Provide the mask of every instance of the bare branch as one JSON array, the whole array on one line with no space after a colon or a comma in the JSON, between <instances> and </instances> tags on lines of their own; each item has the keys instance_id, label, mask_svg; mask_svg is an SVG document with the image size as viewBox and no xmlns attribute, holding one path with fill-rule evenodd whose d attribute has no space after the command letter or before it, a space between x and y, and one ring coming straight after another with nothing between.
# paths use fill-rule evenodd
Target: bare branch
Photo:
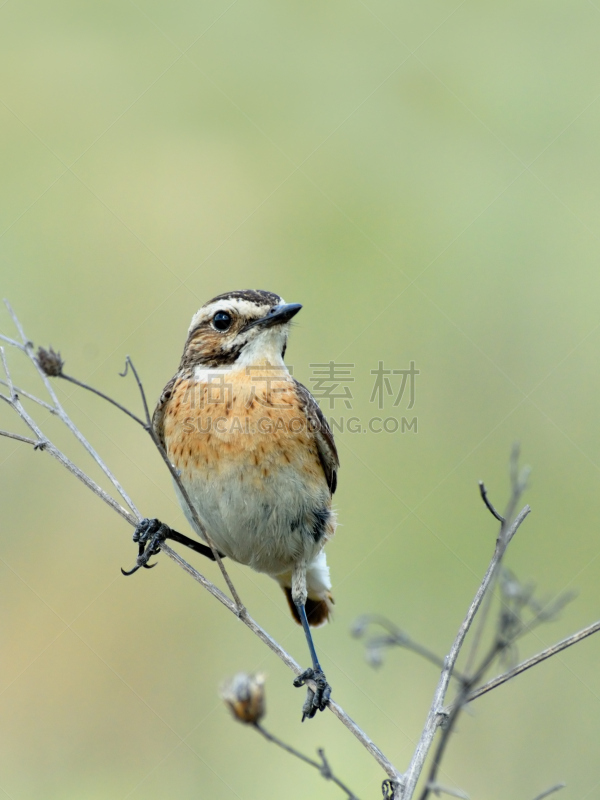
<instances>
[{"instance_id":1,"label":"bare branch","mask_svg":"<svg viewBox=\"0 0 600 800\"><path fill-rule=\"evenodd\" d=\"M15 347L25 352L26 348L18 342L4 335L0 334L0 339L11 346ZM4 302L7 303L6 299Z\"/></svg>"},{"instance_id":2,"label":"bare branch","mask_svg":"<svg viewBox=\"0 0 600 800\"><path fill-rule=\"evenodd\" d=\"M437 727L446 723L430 769L427 783L419 800L427 800L430 792L429 786L436 781L437 773L451 733L461 710L465 703L468 690L479 680L505 645L501 640L496 640L474 675L469 677L463 685L454 709L449 714L443 707L443 702L453 670L471 624L482 603L486 599L467 662L467 675L470 675L471 666L474 662L483 630L491 608L491 596L506 549L530 510L526 505L515 518L516 509L527 483L529 472L528 468L518 471L519 445L515 444L512 449L510 460L511 494L502 521L491 562L447 658L448 666L443 669L424 730L406 775L410 774L402 796L403 800L411 800L428 753L433 743Z\"/></svg>"},{"instance_id":3,"label":"bare branch","mask_svg":"<svg viewBox=\"0 0 600 800\"><path fill-rule=\"evenodd\" d=\"M125 368L123 373L119 373L121 377L126 377L126 376L130 367L137 383L143 404L147 426L151 427L152 423L151 417L150 415L145 392L137 371L129 355L127 354Z\"/></svg>"},{"instance_id":4,"label":"bare branch","mask_svg":"<svg viewBox=\"0 0 600 800\"><path fill-rule=\"evenodd\" d=\"M464 668L464 672L468 675L472 673L481 642L493 601L493 585L485 597L481 612L478 618L477 625L473 633L466 662Z\"/></svg>"},{"instance_id":5,"label":"bare branch","mask_svg":"<svg viewBox=\"0 0 600 800\"><path fill-rule=\"evenodd\" d=\"M127 355L124 372L120 373L121 377L126 377L130 368L137 384L141 397L146 418L145 422L120 403L96 388L64 373L59 355L52 376L64 379L98 396L113 405L138 423L150 436L164 461L181 493L196 524L199 535L206 540L236 603L238 610L238 614L243 614L245 609L234 585L222 561L220 554L202 523L177 471L171 462L154 432L144 388L131 358ZM50 354L44 348L39 348L36 363L39 369L47 375L43 365L48 355L58 356L51 349Z\"/></svg>"},{"instance_id":6,"label":"bare branch","mask_svg":"<svg viewBox=\"0 0 600 800\"><path fill-rule=\"evenodd\" d=\"M498 620L497 639L505 645L511 646L518 640L531 632L541 625L555 619L566 605L576 597L576 592L566 592L544 603L536 599L534 595L534 583L522 584L511 571L504 568L500 575L501 607ZM525 618L525 614L531 615L529 619Z\"/></svg>"},{"instance_id":7,"label":"bare branch","mask_svg":"<svg viewBox=\"0 0 600 800\"><path fill-rule=\"evenodd\" d=\"M446 787L437 783L428 784L428 789L437 796L444 794L458 798L461 800L470 800L469 795L468 795L460 790Z\"/></svg>"},{"instance_id":8,"label":"bare branch","mask_svg":"<svg viewBox=\"0 0 600 800\"><path fill-rule=\"evenodd\" d=\"M14 387L7 363L6 358L4 347L0 347L0 356L2 361L3 367L6 377L6 384L9 390L9 398L5 397L12 406L18 399Z\"/></svg>"},{"instance_id":9,"label":"bare branch","mask_svg":"<svg viewBox=\"0 0 600 800\"><path fill-rule=\"evenodd\" d=\"M175 468L157 436L153 428L144 388L137 371L130 357L126 356L126 368L120 376L125 377L130 367L136 380L143 404L147 422L146 429L160 454L180 492L189 510L196 527L198 535L206 541L210 548L235 602L237 609L237 613L240 617L247 612L223 562L220 554L204 525L201 521L198 512L189 495L181 479L179 472Z\"/></svg>"},{"instance_id":10,"label":"bare branch","mask_svg":"<svg viewBox=\"0 0 600 800\"><path fill-rule=\"evenodd\" d=\"M493 679L482 686L470 692L465 702L471 702L486 693L510 680L525 671L577 643L600 630L600 621L599 621L564 639L534 656L522 662L512 669Z\"/></svg>"},{"instance_id":11,"label":"bare branch","mask_svg":"<svg viewBox=\"0 0 600 800\"><path fill-rule=\"evenodd\" d=\"M267 740L275 744L287 752L318 770L321 775L327 780L330 780L346 793L348 800L358 800L357 796L339 779L335 776L331 769L327 760L323 749L318 749L318 754L321 760L320 763L308 757L269 732L258 722L251 726Z\"/></svg>"},{"instance_id":12,"label":"bare branch","mask_svg":"<svg viewBox=\"0 0 600 800\"><path fill-rule=\"evenodd\" d=\"M21 337L22 345L15 343L17 347L22 347L22 349L26 349L28 345L32 344L27 338L24 332L24 330L13 309L11 305L7 299L4 299L5 306L6 306L15 326Z\"/></svg>"},{"instance_id":13,"label":"bare branch","mask_svg":"<svg viewBox=\"0 0 600 800\"><path fill-rule=\"evenodd\" d=\"M39 405L43 407L51 413L55 415L57 414L57 410L51 405L42 400L34 395L19 387L14 386L14 390L19 396L23 396L33 401ZM0 385L9 386L8 382L4 380L0 379Z\"/></svg>"},{"instance_id":14,"label":"bare branch","mask_svg":"<svg viewBox=\"0 0 600 800\"><path fill-rule=\"evenodd\" d=\"M147 429L146 423L117 401L99 390L71 376L63 372L58 376L70 382L95 394L110 403L116 407L146 429Z\"/></svg>"},{"instance_id":15,"label":"bare branch","mask_svg":"<svg viewBox=\"0 0 600 800\"><path fill-rule=\"evenodd\" d=\"M374 614L367 614L358 618L351 627L351 634L356 638L361 638L365 633L369 625L374 624L379 625L387 631L387 635L374 636L366 640L367 661L373 666L380 666L379 651L386 647L400 647L416 653L439 668L444 668L444 659L435 653L411 638L391 621L382 615ZM466 676L455 670L452 677L462 683L466 682Z\"/></svg>"},{"instance_id":16,"label":"bare branch","mask_svg":"<svg viewBox=\"0 0 600 800\"><path fill-rule=\"evenodd\" d=\"M81 470L63 453L46 438L41 430L23 407L14 388L6 360L4 348L0 346L0 356L6 376L11 395L10 399L4 395L0 395L16 412L35 435L37 440L31 440L26 437L18 437L22 441L33 444L34 448L45 451L51 455L112 508L132 524L136 525L138 520L123 508L94 481ZM18 438L15 435L9 438Z\"/></svg>"},{"instance_id":17,"label":"bare branch","mask_svg":"<svg viewBox=\"0 0 600 800\"><path fill-rule=\"evenodd\" d=\"M39 446L39 442L33 439L26 437L22 436L18 434L2 430L0 430L0 436L2 436L33 445L34 446Z\"/></svg>"},{"instance_id":18,"label":"bare branch","mask_svg":"<svg viewBox=\"0 0 600 800\"><path fill-rule=\"evenodd\" d=\"M555 793L563 788L567 785L564 783L560 783L551 787L535 797L534 800L543 800L551 794Z\"/></svg>"},{"instance_id":19,"label":"bare branch","mask_svg":"<svg viewBox=\"0 0 600 800\"><path fill-rule=\"evenodd\" d=\"M302 668L247 612L240 617L233 601L166 544L161 544L161 550L187 572L191 577L199 583L234 614L290 669L297 675L302 672ZM398 771L373 742L346 713L338 704L331 699L327 707L362 744L394 782L401 782L401 776ZM308 685L316 688L312 681L307 681Z\"/></svg>"},{"instance_id":20,"label":"bare branch","mask_svg":"<svg viewBox=\"0 0 600 800\"><path fill-rule=\"evenodd\" d=\"M135 526L139 520L121 506L103 489L48 440L34 422L25 411L18 400L14 403L9 403L19 415L37 436L36 440L2 431L1 435L33 445L35 449L42 450L52 456L93 492L131 524ZM5 396L0 395L5 400Z\"/></svg>"},{"instance_id":21,"label":"bare branch","mask_svg":"<svg viewBox=\"0 0 600 800\"><path fill-rule=\"evenodd\" d=\"M480 493L484 502L494 517L501 522L500 536L502 535L507 523L506 519L511 520L514 514L520 498L526 487L530 469L526 468L519 475L518 460L520 449L518 443L514 443L512 448L509 462L511 485L511 496L504 516L499 514L487 496L487 490L483 481L479 481ZM495 575L491 584L474 632L466 661L464 670L466 674L470 674L473 669L483 634L492 605L493 593L497 576Z\"/></svg>"},{"instance_id":22,"label":"bare branch","mask_svg":"<svg viewBox=\"0 0 600 800\"><path fill-rule=\"evenodd\" d=\"M488 590L493 583L506 550L523 521L530 512L529 506L524 506L512 523L506 522L502 523L493 555L485 575L461 625L450 651L445 660L440 678L424 728L408 769L405 774L401 797L405 800L411 800L438 727L449 717L443 706L446 693L459 655L467 634L474 619ZM515 449L513 449L512 467L513 489L505 519L511 520L514 514L514 510L526 483L526 475L524 471L519 476L515 462ZM422 797L426 798L428 790L426 789Z\"/></svg>"},{"instance_id":23,"label":"bare branch","mask_svg":"<svg viewBox=\"0 0 600 800\"><path fill-rule=\"evenodd\" d=\"M26 353L44 383L58 416L94 460L113 485L123 500L138 519L142 517L133 502L119 482L108 468L95 450L72 421L62 406L49 381L48 377L36 359L32 342L26 337L22 326L9 302L5 300L5 304L22 339L21 349ZM7 374L7 380L11 381Z\"/></svg>"},{"instance_id":24,"label":"bare branch","mask_svg":"<svg viewBox=\"0 0 600 800\"><path fill-rule=\"evenodd\" d=\"M487 490L483 481L479 481L479 485L480 493L482 499L484 503L492 515L499 521L503 524L505 523L505 518L500 515L493 505L489 499L487 494Z\"/></svg>"}]
</instances>

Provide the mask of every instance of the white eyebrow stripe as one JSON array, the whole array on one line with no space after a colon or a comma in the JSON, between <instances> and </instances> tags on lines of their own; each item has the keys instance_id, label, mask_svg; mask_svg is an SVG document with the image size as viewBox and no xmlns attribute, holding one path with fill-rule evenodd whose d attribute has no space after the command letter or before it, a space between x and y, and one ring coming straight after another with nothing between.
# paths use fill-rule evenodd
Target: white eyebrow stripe
<instances>
[{"instance_id":1,"label":"white eyebrow stripe","mask_svg":"<svg viewBox=\"0 0 600 800\"><path fill-rule=\"evenodd\" d=\"M260 304L239 298L233 298L229 299L213 301L199 309L193 317L188 332L189 335L198 325L212 318L217 311L221 310L238 314L243 317L251 318L256 316L258 310L260 315L265 314L272 308L272 304L267 302ZM280 297L279 302L282 304L286 302Z\"/></svg>"}]
</instances>

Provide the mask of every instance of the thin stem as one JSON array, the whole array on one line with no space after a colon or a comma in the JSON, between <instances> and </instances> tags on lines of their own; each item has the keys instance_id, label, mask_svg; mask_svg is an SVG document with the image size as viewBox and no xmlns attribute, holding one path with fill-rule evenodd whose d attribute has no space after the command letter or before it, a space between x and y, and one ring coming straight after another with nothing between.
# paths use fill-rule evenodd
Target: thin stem
<instances>
[{"instance_id":1,"label":"thin stem","mask_svg":"<svg viewBox=\"0 0 600 800\"><path fill-rule=\"evenodd\" d=\"M468 696L472 686L477 684L482 678L493 662L507 645L496 641L474 675L466 681L461 690L457 699L453 705L443 726L440 738L438 742L428 776L427 782L419 800L426 800L436 782L438 772L448 743L453 732L460 713L468 701Z\"/></svg>"},{"instance_id":2,"label":"thin stem","mask_svg":"<svg viewBox=\"0 0 600 800\"><path fill-rule=\"evenodd\" d=\"M487 490L483 481L479 481L479 485L480 493L482 499L484 503L492 515L499 521L503 524L505 523L505 518L500 515L491 502L488 497Z\"/></svg>"},{"instance_id":3,"label":"thin stem","mask_svg":"<svg viewBox=\"0 0 600 800\"><path fill-rule=\"evenodd\" d=\"M500 536L506 526L506 520L512 519L517 504L526 486L528 473L526 469L519 475L518 467L519 445L514 443L509 461L511 482L511 496L504 516L500 515L489 499L486 486L483 481L479 481L479 486L481 498L493 517L501 522ZM478 620L464 669L469 675L474 666L481 641L491 608L498 573L497 571L488 590L486 599Z\"/></svg>"},{"instance_id":4,"label":"thin stem","mask_svg":"<svg viewBox=\"0 0 600 800\"><path fill-rule=\"evenodd\" d=\"M467 674L471 673L474 666L491 608L493 600L495 585L497 583L498 573L496 573L485 598L484 603L475 628L467 657L466 663L464 669Z\"/></svg>"},{"instance_id":5,"label":"thin stem","mask_svg":"<svg viewBox=\"0 0 600 800\"><path fill-rule=\"evenodd\" d=\"M201 521L188 493L183 484L180 477L163 448L154 431L144 388L138 373L129 354L126 358L124 371L120 373L121 377L125 377L130 369L136 381L140 394L146 418L145 422L120 403L96 388L64 373L61 369L57 376L66 380L96 395L110 403L134 420L149 434L155 446L159 452L179 490L193 518L200 536L205 539L236 603L238 610L238 614L243 614L245 610L244 606L215 546Z\"/></svg>"},{"instance_id":6,"label":"thin stem","mask_svg":"<svg viewBox=\"0 0 600 800\"><path fill-rule=\"evenodd\" d=\"M427 784L430 791L439 796L439 794L446 794L450 796L460 798L460 800L469 800L469 796L465 793L457 789L453 789L442 785L437 783L432 784Z\"/></svg>"},{"instance_id":7,"label":"thin stem","mask_svg":"<svg viewBox=\"0 0 600 800\"><path fill-rule=\"evenodd\" d=\"M424 730L406 775L407 781L404 789L403 800L410 800L415 790L428 753L433 743L437 727L444 723L444 730L430 771L429 778L419 800L426 800L430 791L428 787L434 782L450 735L459 713L466 701L465 696L476 681L480 679L499 651L501 643L497 640L475 674L464 684L455 706L450 712L442 707L450 678L470 626L487 593L493 589L503 557L513 537L530 511L529 506L525 506L512 522L516 508L527 482L528 470L518 471L519 447L514 445L510 457L511 493L504 517L498 514L487 497L484 484L480 481L480 492L485 503L495 517L502 520L494 552L487 571L456 638L447 660L448 666L443 669ZM489 600L484 607L483 619L476 632L475 643L468 660L469 664L473 662L482 633L483 626L490 610L491 604Z\"/></svg>"},{"instance_id":8,"label":"thin stem","mask_svg":"<svg viewBox=\"0 0 600 800\"><path fill-rule=\"evenodd\" d=\"M2 361L3 367L6 377L6 384L9 390L10 395L9 399L4 396L12 406L18 401L18 395L16 394L8 366L5 353L4 347L0 347L0 357Z\"/></svg>"},{"instance_id":9,"label":"thin stem","mask_svg":"<svg viewBox=\"0 0 600 800\"><path fill-rule=\"evenodd\" d=\"M14 433L8 431L0 430L0 436L2 436L33 445L35 446L39 444L37 441L27 437L22 436L18 434Z\"/></svg>"},{"instance_id":10,"label":"thin stem","mask_svg":"<svg viewBox=\"0 0 600 800\"><path fill-rule=\"evenodd\" d=\"M147 424L124 406L109 396L97 389L71 376L61 372L60 377L99 396L116 407L131 418L140 425L145 428Z\"/></svg>"},{"instance_id":11,"label":"thin stem","mask_svg":"<svg viewBox=\"0 0 600 800\"><path fill-rule=\"evenodd\" d=\"M38 447L51 455L65 467L86 486L94 492L99 497L128 522L135 527L140 520L125 509L112 497L105 492L97 483L90 478L81 470L66 456L47 439L38 445Z\"/></svg>"},{"instance_id":12,"label":"thin stem","mask_svg":"<svg viewBox=\"0 0 600 800\"><path fill-rule=\"evenodd\" d=\"M134 375L141 397L143 404L147 425L151 427L152 423L151 417L150 415L145 392L137 371L129 355L126 358L126 365L123 373L120 373L121 377L126 377L129 367L130 367Z\"/></svg>"},{"instance_id":13,"label":"thin stem","mask_svg":"<svg viewBox=\"0 0 600 800\"><path fill-rule=\"evenodd\" d=\"M545 660L568 648L600 630L600 621L599 621L547 648L536 655L522 662L514 668L491 680L482 686L470 692L467 698L467 702L471 702Z\"/></svg>"},{"instance_id":14,"label":"thin stem","mask_svg":"<svg viewBox=\"0 0 600 800\"><path fill-rule=\"evenodd\" d=\"M19 346L26 350L28 345L32 344L28 339L25 334L24 330L11 305L7 299L4 299L5 306L6 306L18 332L21 337L22 345L15 343L19 348Z\"/></svg>"},{"instance_id":15,"label":"thin stem","mask_svg":"<svg viewBox=\"0 0 600 800\"><path fill-rule=\"evenodd\" d=\"M25 346L14 340L0 333L0 339L6 343L23 351L26 352ZM5 304L8 302L4 299Z\"/></svg>"},{"instance_id":16,"label":"thin stem","mask_svg":"<svg viewBox=\"0 0 600 800\"><path fill-rule=\"evenodd\" d=\"M197 529L198 534L205 539L210 548L235 602L237 609L237 614L241 616L247 612L222 560L220 554L202 522L194 505L182 481L180 476L168 456L153 428L144 388L140 378L131 358L127 355L125 371L120 374L125 377L130 367L136 380L143 404L147 422L145 427L168 469L180 492L189 510Z\"/></svg>"},{"instance_id":17,"label":"thin stem","mask_svg":"<svg viewBox=\"0 0 600 800\"><path fill-rule=\"evenodd\" d=\"M55 415L57 414L57 410L51 405L42 400L34 395L19 387L14 386L14 390L19 396L23 396L33 401L39 405L43 407L51 413ZM8 382L4 380L0 379L0 385L9 386Z\"/></svg>"},{"instance_id":18,"label":"thin stem","mask_svg":"<svg viewBox=\"0 0 600 800\"><path fill-rule=\"evenodd\" d=\"M552 794L566 787L566 783L560 783L551 787L535 797L534 800L542 800Z\"/></svg>"},{"instance_id":19,"label":"thin stem","mask_svg":"<svg viewBox=\"0 0 600 800\"><path fill-rule=\"evenodd\" d=\"M476 671L468 680L458 697L447 710L449 714L448 719L443 728L430 769L427 785L421 796L421 800L426 800L436 779L444 751L459 715L464 706L471 700L471 692L481 681L492 664L503 652L512 647L517 640L543 622L548 621L549 617L542 608L538 609L537 616L528 623L524 623L519 620L519 625L503 626L503 612L501 613L499 626L495 640L488 654ZM568 597L564 595L555 600L549 607L557 610L563 607ZM519 613L507 605L508 612ZM491 600L491 590L487 596L487 602ZM576 641L581 639L576 634Z\"/></svg>"},{"instance_id":20,"label":"thin stem","mask_svg":"<svg viewBox=\"0 0 600 800\"><path fill-rule=\"evenodd\" d=\"M506 549L520 526L530 511L529 506L525 506L510 526L503 525L498 537L495 550L485 575L468 610L446 659L424 728L409 767L404 776L405 781L402 796L403 800L411 800L437 729L448 716L443 706L445 697L455 665L472 622L495 575Z\"/></svg>"},{"instance_id":21,"label":"thin stem","mask_svg":"<svg viewBox=\"0 0 600 800\"><path fill-rule=\"evenodd\" d=\"M366 650L388 646L395 646L406 649L415 653L439 668L444 668L444 659L418 642L414 640L387 618L382 615L372 614L359 618L353 627L353 635L358 638L364 634L364 629L370 624L378 624L387 631L387 636L375 636L365 642ZM455 669L453 677L462 684L467 680L467 676Z\"/></svg>"},{"instance_id":22,"label":"thin stem","mask_svg":"<svg viewBox=\"0 0 600 800\"><path fill-rule=\"evenodd\" d=\"M119 482L108 468L95 450L72 421L62 406L46 374L40 366L35 356L32 343L26 336L22 326L9 302L5 298L4 302L21 337L22 341L20 348L26 353L42 380L54 405L58 416L94 460L131 510L140 520L142 517L131 499Z\"/></svg>"},{"instance_id":23,"label":"thin stem","mask_svg":"<svg viewBox=\"0 0 600 800\"><path fill-rule=\"evenodd\" d=\"M121 506L103 489L48 440L23 407L18 398L12 400L1 394L0 399L5 400L17 413L36 436L36 440L3 431L1 435L33 445L35 449L42 450L52 456L98 496L132 525L136 526L139 520ZM3 348L0 348L0 355L6 370L6 362Z\"/></svg>"},{"instance_id":24,"label":"thin stem","mask_svg":"<svg viewBox=\"0 0 600 800\"><path fill-rule=\"evenodd\" d=\"M326 759L324 751L320 749L317 751L321 759L320 763L308 757L269 732L261 724L257 722L253 726L263 737L297 758L317 769L324 779L331 781L346 793L348 800L358 800L357 796L340 780L334 775Z\"/></svg>"},{"instance_id":25,"label":"thin stem","mask_svg":"<svg viewBox=\"0 0 600 800\"><path fill-rule=\"evenodd\" d=\"M174 561L239 619L247 627L296 675L301 674L302 668L247 612L240 617L233 601L212 583L187 562L175 551L163 542L161 546L161 551ZM330 700L327 707L358 740L373 757L395 784L401 782L402 777L398 771L373 742L346 713L338 704ZM316 685L312 680L307 680L307 685L316 690Z\"/></svg>"}]
</instances>

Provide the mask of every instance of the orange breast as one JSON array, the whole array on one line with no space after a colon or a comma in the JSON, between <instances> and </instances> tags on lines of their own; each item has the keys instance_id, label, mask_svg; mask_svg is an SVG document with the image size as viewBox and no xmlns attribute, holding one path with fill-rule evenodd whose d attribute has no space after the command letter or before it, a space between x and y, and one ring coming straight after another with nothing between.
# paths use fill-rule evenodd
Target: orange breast
<instances>
[{"instance_id":1,"label":"orange breast","mask_svg":"<svg viewBox=\"0 0 600 800\"><path fill-rule=\"evenodd\" d=\"M313 434L299 405L292 379L280 371L274 374L272 368L258 366L211 377L210 382L182 381L176 386L165 413L164 434L169 457L185 479L225 477L234 468L238 477L257 487L268 481L272 471L285 467L301 472L301 483L322 484L325 480Z\"/></svg>"}]
</instances>

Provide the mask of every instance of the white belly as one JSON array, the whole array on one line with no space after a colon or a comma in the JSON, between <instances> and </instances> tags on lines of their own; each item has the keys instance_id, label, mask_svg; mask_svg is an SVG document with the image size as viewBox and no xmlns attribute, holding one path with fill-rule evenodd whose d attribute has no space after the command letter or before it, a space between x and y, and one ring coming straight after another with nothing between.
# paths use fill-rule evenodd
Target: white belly
<instances>
[{"instance_id":1,"label":"white belly","mask_svg":"<svg viewBox=\"0 0 600 800\"><path fill-rule=\"evenodd\" d=\"M313 481L303 479L303 475L290 465L270 473L267 479L259 481L244 468L229 467L212 473L205 479L189 480L188 476L182 475L182 479L200 518L217 548L225 555L260 572L276 576L289 571L300 561L311 562L318 554L333 531L333 517L322 524L319 531L319 522L329 511L330 499L326 487L316 487ZM190 524L195 527L187 506L176 487L180 502Z\"/></svg>"}]
</instances>

